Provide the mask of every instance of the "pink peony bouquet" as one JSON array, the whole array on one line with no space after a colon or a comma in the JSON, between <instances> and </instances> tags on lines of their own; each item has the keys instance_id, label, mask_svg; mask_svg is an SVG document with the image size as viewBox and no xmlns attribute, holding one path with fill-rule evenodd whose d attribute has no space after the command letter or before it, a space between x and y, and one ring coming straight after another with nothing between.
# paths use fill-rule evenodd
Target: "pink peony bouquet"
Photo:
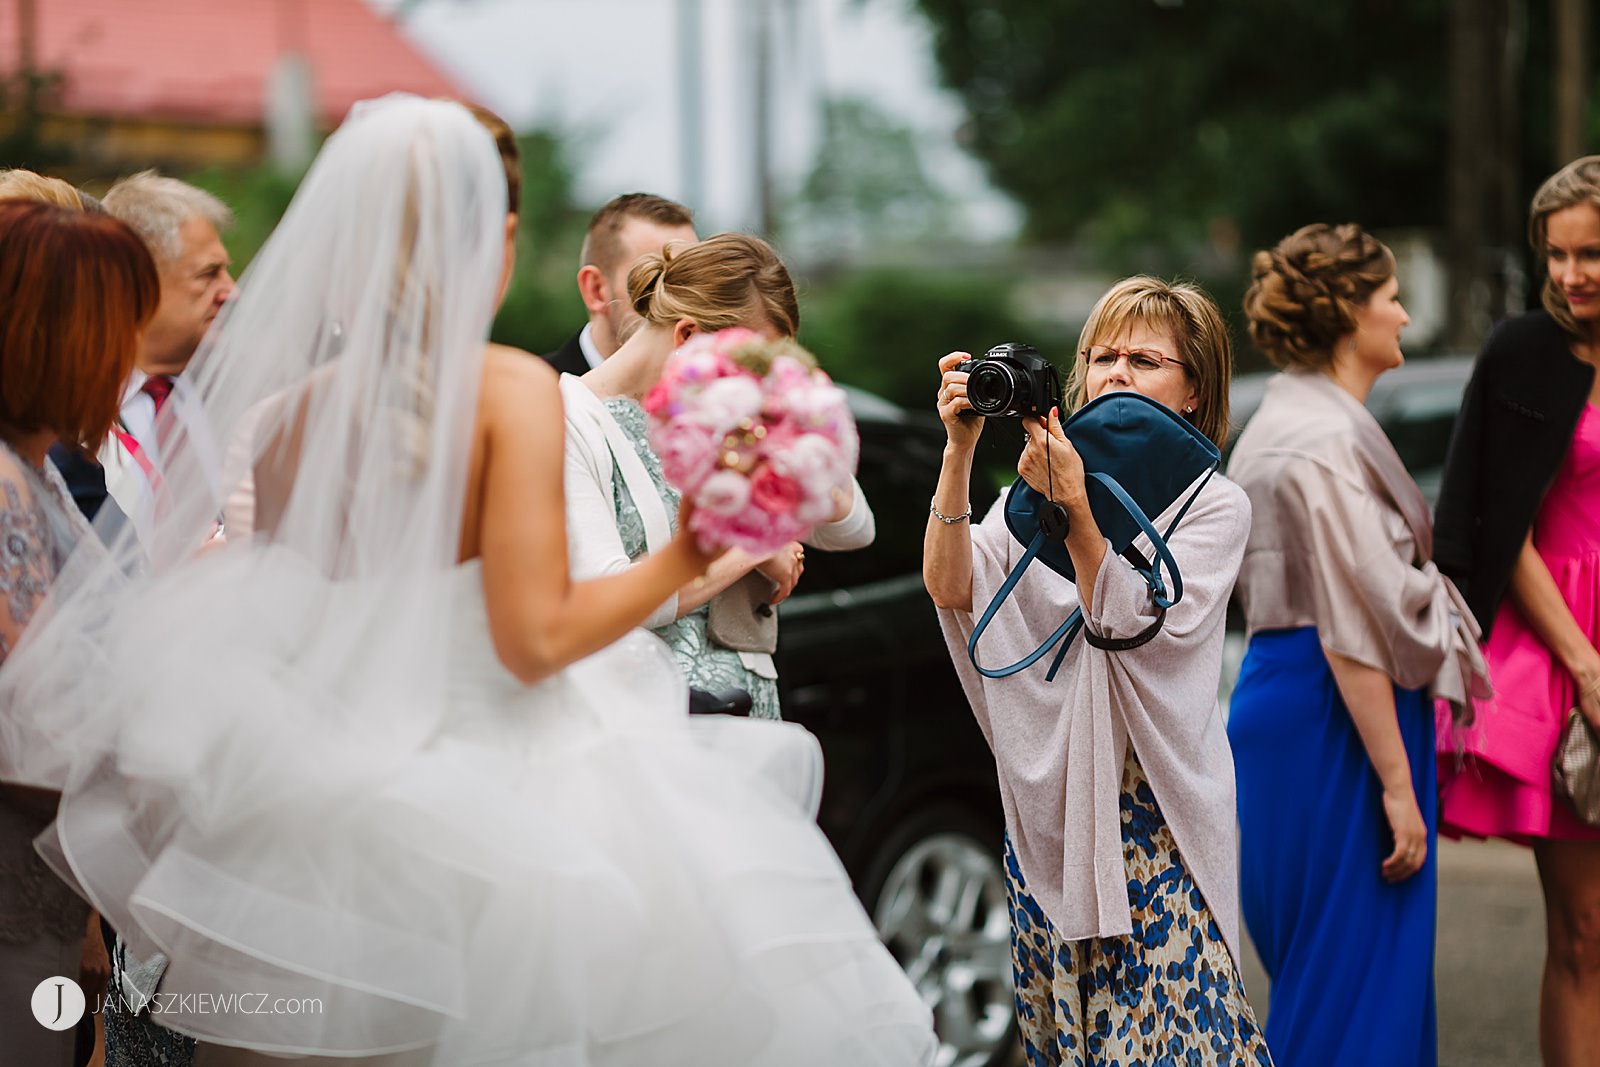
<instances>
[{"instance_id":1,"label":"pink peony bouquet","mask_svg":"<svg viewBox=\"0 0 1600 1067\"><path fill-rule=\"evenodd\" d=\"M770 341L747 329L730 329L696 336L670 356L660 380L644 397L651 445L662 460L664 476L695 505L691 525L704 549L723 544L763 557L808 534L814 526L832 520L850 491L860 443L846 397L805 349L789 340Z\"/></svg>"}]
</instances>

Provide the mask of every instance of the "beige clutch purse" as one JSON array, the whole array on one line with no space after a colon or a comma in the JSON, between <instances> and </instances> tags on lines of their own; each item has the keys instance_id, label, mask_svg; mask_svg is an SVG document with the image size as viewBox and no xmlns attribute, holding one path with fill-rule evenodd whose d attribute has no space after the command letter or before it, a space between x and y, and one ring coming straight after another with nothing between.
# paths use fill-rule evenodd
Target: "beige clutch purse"
<instances>
[{"instance_id":1,"label":"beige clutch purse","mask_svg":"<svg viewBox=\"0 0 1600 1067\"><path fill-rule=\"evenodd\" d=\"M1590 825L1600 826L1600 739L1578 708L1572 708L1562 733L1552 765L1555 791L1569 800L1579 818Z\"/></svg>"},{"instance_id":2,"label":"beige clutch purse","mask_svg":"<svg viewBox=\"0 0 1600 1067\"><path fill-rule=\"evenodd\" d=\"M774 589L774 583L759 572L753 570L710 600L707 624L707 637L720 646L741 652L772 653L776 650L778 627L776 613L768 604Z\"/></svg>"}]
</instances>

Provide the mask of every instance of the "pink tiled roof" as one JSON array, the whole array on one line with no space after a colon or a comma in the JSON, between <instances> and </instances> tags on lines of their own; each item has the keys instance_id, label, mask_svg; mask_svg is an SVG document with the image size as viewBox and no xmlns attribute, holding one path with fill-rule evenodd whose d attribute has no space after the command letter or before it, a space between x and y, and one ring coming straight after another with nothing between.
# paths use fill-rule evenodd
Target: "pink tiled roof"
<instances>
[{"instance_id":1,"label":"pink tiled roof","mask_svg":"<svg viewBox=\"0 0 1600 1067\"><path fill-rule=\"evenodd\" d=\"M100 116L201 122L259 124L263 119L268 78L282 49L295 48L310 56L317 119L336 125L354 101L394 90L461 98L464 92L406 41L395 27L360 0L36 0L36 67L63 76L55 110ZM15 72L18 62L17 3L0 2L0 71Z\"/></svg>"}]
</instances>

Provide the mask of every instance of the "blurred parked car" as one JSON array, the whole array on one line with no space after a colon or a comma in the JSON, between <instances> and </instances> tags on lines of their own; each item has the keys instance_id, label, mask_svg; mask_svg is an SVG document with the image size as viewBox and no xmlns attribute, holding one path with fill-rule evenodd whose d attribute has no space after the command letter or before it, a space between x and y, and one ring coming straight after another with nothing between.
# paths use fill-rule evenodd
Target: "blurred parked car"
<instances>
[{"instance_id":1,"label":"blurred parked car","mask_svg":"<svg viewBox=\"0 0 1600 1067\"><path fill-rule=\"evenodd\" d=\"M1449 356L1410 361L1378 378L1366 402L1431 505L1436 501L1450 434L1473 364L1472 356ZM1259 406L1267 381L1274 375L1270 372L1244 375L1234 380L1230 394L1230 411L1234 429L1229 446Z\"/></svg>"}]
</instances>

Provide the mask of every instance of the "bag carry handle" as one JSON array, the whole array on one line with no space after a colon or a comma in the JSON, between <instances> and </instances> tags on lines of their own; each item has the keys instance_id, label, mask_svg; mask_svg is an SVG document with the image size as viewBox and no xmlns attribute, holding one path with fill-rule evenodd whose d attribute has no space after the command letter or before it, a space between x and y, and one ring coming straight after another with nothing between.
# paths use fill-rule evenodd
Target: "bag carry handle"
<instances>
[{"instance_id":1,"label":"bag carry handle","mask_svg":"<svg viewBox=\"0 0 1600 1067\"><path fill-rule=\"evenodd\" d=\"M979 640L1001 605L1014 589L1028 567L1043 548L1047 535L1043 527L1038 531L980 618L968 642L969 661L983 676L997 679L1011 676L1033 665L1060 641L1061 645L1047 672L1046 681L1053 681L1067 651L1081 630L1092 646L1109 651L1127 651L1147 643L1162 630L1168 609L1182 599L1183 591L1181 572L1166 543L1217 469L1213 465L1180 509L1163 537L1139 506L1114 478L1102 472L1092 472L1088 475L1100 482L1135 522L1151 543L1156 558L1152 565L1130 547L1125 553L1136 571L1145 578L1158 612L1154 621L1144 630L1130 638L1104 638L1086 631L1081 607L1075 609L1067 618L1041 645L1018 661L1004 668L986 668L978 662L976 650ZM1159 571L1164 562L1172 579L1173 593L1169 599Z\"/></svg>"}]
</instances>

